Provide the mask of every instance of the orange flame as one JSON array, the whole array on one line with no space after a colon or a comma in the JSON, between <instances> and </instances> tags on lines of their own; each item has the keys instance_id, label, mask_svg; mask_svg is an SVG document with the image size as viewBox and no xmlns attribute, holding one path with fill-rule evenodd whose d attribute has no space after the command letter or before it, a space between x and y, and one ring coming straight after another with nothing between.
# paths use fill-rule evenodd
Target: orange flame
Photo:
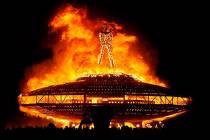
<instances>
[{"instance_id":1,"label":"orange flame","mask_svg":"<svg viewBox=\"0 0 210 140\"><path fill-rule=\"evenodd\" d=\"M52 29L52 32L60 34L60 39L56 43L53 48L53 58L45 61L32 67L26 77L26 82L24 86L23 91L29 91L48 86L53 85L61 84L73 81L79 77L84 75L95 74L105 74L109 73L116 74L122 73L131 75L136 78L144 82L162 86L166 87L165 82L161 81L155 74L154 64L147 60L148 52L145 52L145 45L134 35L129 35L123 32L123 27L114 22L108 22L114 30L114 34L112 46L113 46L113 50L112 54L115 62L115 67L110 69L108 57L104 56L102 64L97 64L100 48L98 36L99 30L103 23L108 23L107 21L95 20L88 18L87 13L85 9L76 9L70 5L66 5L62 10L58 11L54 18L50 21L49 25ZM154 58L154 56L150 56L150 60Z\"/></svg>"},{"instance_id":2,"label":"orange flame","mask_svg":"<svg viewBox=\"0 0 210 140\"><path fill-rule=\"evenodd\" d=\"M68 127L72 127L69 125L73 122L77 124L77 128L79 126L80 120L78 119L67 118L66 116L62 116L57 114L49 115L50 114L45 114L43 110L42 112L43 109L29 108L22 106L19 107L20 111L27 113L27 115L31 116L32 117L39 117L50 121L54 123L52 124L56 124L54 125L59 128L63 127L61 128Z\"/></svg>"}]
</instances>

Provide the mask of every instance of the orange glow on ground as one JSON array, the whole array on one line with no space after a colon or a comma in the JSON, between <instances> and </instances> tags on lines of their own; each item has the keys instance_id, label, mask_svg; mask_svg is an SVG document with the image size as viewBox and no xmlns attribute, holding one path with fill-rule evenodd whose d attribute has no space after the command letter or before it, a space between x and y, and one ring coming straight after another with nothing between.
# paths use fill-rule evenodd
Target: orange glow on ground
<instances>
[{"instance_id":1,"label":"orange glow on ground","mask_svg":"<svg viewBox=\"0 0 210 140\"><path fill-rule=\"evenodd\" d=\"M142 127L145 128L146 128L146 124L148 124L152 122L153 121L160 121L158 122L162 121L161 122L165 120L169 120L168 119L176 117L183 114L187 112L186 110L184 111L183 111L169 115L162 117L157 118L149 120L146 120L142 121Z\"/></svg>"}]
</instances>

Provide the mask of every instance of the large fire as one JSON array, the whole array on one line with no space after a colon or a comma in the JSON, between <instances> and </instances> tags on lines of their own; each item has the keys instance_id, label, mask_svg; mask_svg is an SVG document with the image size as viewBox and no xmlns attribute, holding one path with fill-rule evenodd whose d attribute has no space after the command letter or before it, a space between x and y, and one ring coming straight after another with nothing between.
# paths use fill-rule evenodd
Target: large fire
<instances>
[{"instance_id":1,"label":"large fire","mask_svg":"<svg viewBox=\"0 0 210 140\"><path fill-rule=\"evenodd\" d=\"M136 78L144 82L162 86L166 86L165 82L161 81L155 74L155 64L153 64L151 60L148 61L148 55L149 59L157 59L149 53L145 51L145 45L141 42L137 36L133 35L129 35L122 31L124 27L114 22L109 22L102 20L89 19L87 14L87 10L83 9L79 9L75 8L70 5L65 6L65 7L58 11L56 15L52 19L49 24L53 32L59 34L59 40L55 44L53 48L53 58L45 61L40 64L35 65L27 72L26 77L26 81L22 91L25 93L39 88L60 84L73 81L77 78L83 75L96 74L119 73L123 73L131 75ZM109 60L107 56L104 56L102 64L97 64L98 58L100 51L100 45L98 37L99 31L103 23L108 23L112 26L114 35L112 44L113 48L112 54L115 62L115 67L111 68L109 65Z\"/></svg>"},{"instance_id":2,"label":"large fire","mask_svg":"<svg viewBox=\"0 0 210 140\"><path fill-rule=\"evenodd\" d=\"M92 19L88 18L87 11L86 9L81 9L75 8L70 5L67 5L59 10L49 23L49 27L51 28L51 33L55 33L60 37L52 47L53 57L39 64L35 65L27 71L24 84L22 88L22 93L19 97L20 99L22 95L27 95L30 91L49 86L72 82L78 78L85 75L102 74L118 74L122 73L127 74L143 82L166 87L166 83L157 77L155 71L155 65L157 64L150 60L156 60L156 56L153 56L152 50L146 51L147 46L137 36L126 33L124 27L114 22L109 22L105 20ZM108 23L111 27L113 32L112 53L115 63L115 67L110 67L108 56L105 55L101 64L98 64L98 60L101 46L100 46L98 34L100 32L101 28L104 23ZM55 114L50 116L43 113L42 110L36 109L30 109L26 107L20 106L20 110L31 116L37 116L48 120L52 120L57 127L69 126L70 124L69 118L62 117Z\"/></svg>"}]
</instances>

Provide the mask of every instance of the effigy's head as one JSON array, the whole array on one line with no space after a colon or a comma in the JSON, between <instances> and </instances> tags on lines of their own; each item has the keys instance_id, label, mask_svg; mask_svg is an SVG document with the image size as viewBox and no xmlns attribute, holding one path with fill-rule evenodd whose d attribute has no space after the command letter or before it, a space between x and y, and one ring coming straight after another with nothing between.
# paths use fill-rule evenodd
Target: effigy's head
<instances>
[{"instance_id":1,"label":"effigy's head","mask_svg":"<svg viewBox=\"0 0 210 140\"><path fill-rule=\"evenodd\" d=\"M105 22L102 26L102 32L106 32L107 34L107 32L111 32L111 27L106 23Z\"/></svg>"}]
</instances>

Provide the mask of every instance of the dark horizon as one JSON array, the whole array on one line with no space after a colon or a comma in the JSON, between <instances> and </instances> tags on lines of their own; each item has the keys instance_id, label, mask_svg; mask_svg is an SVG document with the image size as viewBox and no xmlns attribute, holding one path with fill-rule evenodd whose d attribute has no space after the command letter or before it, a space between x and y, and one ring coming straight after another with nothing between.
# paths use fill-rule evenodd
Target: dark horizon
<instances>
[{"instance_id":1,"label":"dark horizon","mask_svg":"<svg viewBox=\"0 0 210 140\"><path fill-rule=\"evenodd\" d=\"M185 96L192 96L194 100L198 96L193 88L195 79L192 75L192 72L196 72L196 61L195 52L196 45L193 41L196 28L194 28L195 12L193 8L189 6L189 3L170 3L166 6L161 3L152 3L154 4L140 2L100 1L93 0L81 1L57 1L48 0L41 2L36 1L24 2L12 2L6 5L5 14L6 27L5 30L6 41L5 46L2 51L5 56L3 56L3 78L4 84L2 92L4 99L1 106L1 115L3 123L9 121L10 118L14 118L14 115L18 113L18 108L17 97L20 93L20 83L23 79L26 68L31 67L33 64L41 62L51 56L51 52L49 48L43 46L47 45L48 23L56 9L65 2L73 3L75 5L85 5L93 17L101 17L106 19L115 21L127 26L129 30L138 35L139 34L149 42L152 46L158 50L159 56L159 62L157 66L157 73L158 77L169 82L171 89Z\"/></svg>"}]
</instances>

